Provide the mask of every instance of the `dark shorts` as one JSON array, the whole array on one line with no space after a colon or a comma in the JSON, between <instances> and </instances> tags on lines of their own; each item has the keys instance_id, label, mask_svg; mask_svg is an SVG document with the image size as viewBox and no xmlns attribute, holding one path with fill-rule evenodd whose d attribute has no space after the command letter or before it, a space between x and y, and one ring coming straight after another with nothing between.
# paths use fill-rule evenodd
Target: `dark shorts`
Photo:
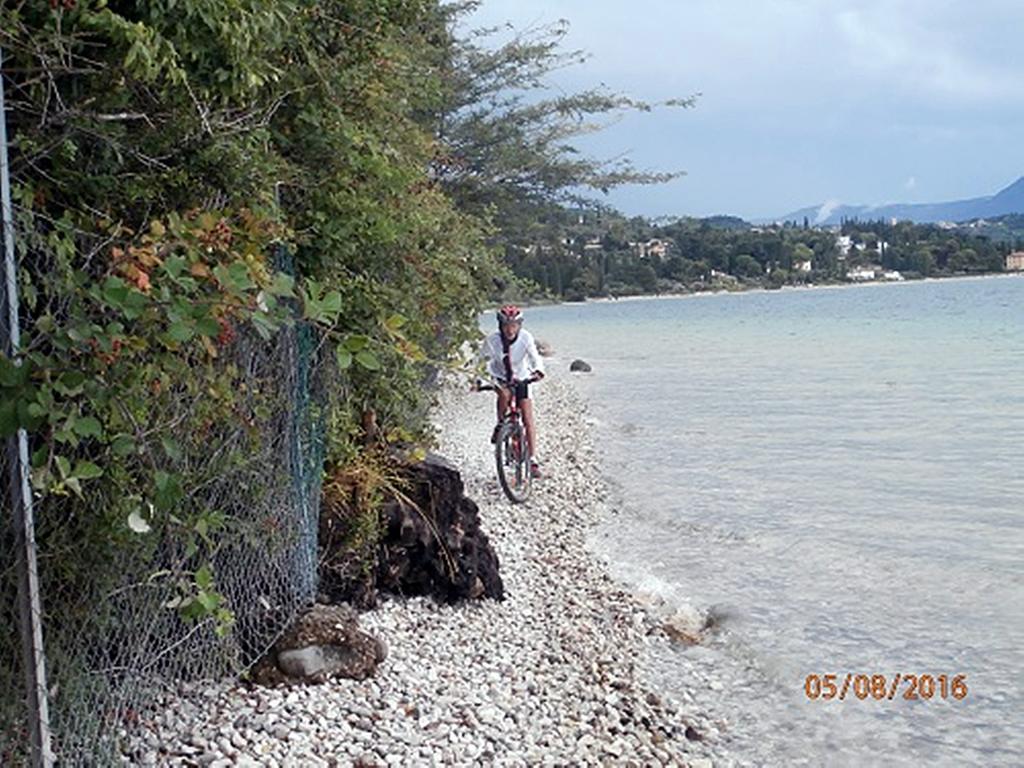
<instances>
[{"instance_id":1,"label":"dark shorts","mask_svg":"<svg viewBox=\"0 0 1024 768\"><path fill-rule=\"evenodd\" d=\"M516 382L515 389L515 393L517 402L520 402L526 399L529 399L529 383L525 381Z\"/></svg>"}]
</instances>

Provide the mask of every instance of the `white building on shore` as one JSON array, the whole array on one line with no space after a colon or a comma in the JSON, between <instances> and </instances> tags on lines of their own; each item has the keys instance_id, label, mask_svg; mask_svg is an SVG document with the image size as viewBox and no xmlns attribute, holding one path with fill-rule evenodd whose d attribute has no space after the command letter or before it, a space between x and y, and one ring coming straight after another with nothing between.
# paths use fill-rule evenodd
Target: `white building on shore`
<instances>
[{"instance_id":1,"label":"white building on shore","mask_svg":"<svg viewBox=\"0 0 1024 768\"><path fill-rule=\"evenodd\" d=\"M859 265L849 269L846 273L847 279L854 281L864 281L875 280L878 273L882 268L877 265Z\"/></svg>"}]
</instances>

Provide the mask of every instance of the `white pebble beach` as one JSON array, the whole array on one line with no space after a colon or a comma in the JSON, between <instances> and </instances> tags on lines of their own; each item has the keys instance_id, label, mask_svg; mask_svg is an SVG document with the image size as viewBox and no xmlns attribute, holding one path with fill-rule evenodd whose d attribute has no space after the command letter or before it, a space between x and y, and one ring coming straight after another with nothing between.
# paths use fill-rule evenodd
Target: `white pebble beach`
<instances>
[{"instance_id":1,"label":"white pebble beach","mask_svg":"<svg viewBox=\"0 0 1024 768\"><path fill-rule=\"evenodd\" d=\"M234 681L179 686L179 693L164 698L133 733L124 751L130 764L149 765L254 766L682 765L697 768L732 765L718 727L691 701L669 701L645 683L641 661L651 646L669 644L656 613L609 577L603 562L587 547L587 537L609 511L612 502L596 467L583 401L567 372L555 372L533 388L544 472L527 504L511 505L498 488L489 436L494 418L493 394L473 394L453 383L443 388L435 412L439 452L461 470L466 494L479 505L482 527L498 554L507 599L444 605L428 598L386 598L378 609L361 615L361 627L384 640L389 653L373 677L365 681L335 680L319 685L254 689Z\"/></svg>"}]
</instances>

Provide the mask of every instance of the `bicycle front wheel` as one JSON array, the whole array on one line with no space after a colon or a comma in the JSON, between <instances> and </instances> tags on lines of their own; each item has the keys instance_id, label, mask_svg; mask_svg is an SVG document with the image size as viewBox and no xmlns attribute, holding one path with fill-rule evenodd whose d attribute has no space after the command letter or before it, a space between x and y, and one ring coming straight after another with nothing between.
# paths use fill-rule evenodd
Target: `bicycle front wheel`
<instances>
[{"instance_id":1,"label":"bicycle front wheel","mask_svg":"<svg viewBox=\"0 0 1024 768\"><path fill-rule=\"evenodd\" d=\"M529 497L531 488L530 453L524 428L521 423L506 423L501 428L495 447L496 468L500 484L507 497L514 503L524 502Z\"/></svg>"}]
</instances>

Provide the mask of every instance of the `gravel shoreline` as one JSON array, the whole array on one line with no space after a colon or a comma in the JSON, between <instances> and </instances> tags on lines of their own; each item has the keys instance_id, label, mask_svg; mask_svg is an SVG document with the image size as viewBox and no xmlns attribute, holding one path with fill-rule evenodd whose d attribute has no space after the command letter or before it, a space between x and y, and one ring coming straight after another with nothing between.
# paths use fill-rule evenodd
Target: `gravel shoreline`
<instances>
[{"instance_id":1,"label":"gravel shoreline","mask_svg":"<svg viewBox=\"0 0 1024 768\"><path fill-rule=\"evenodd\" d=\"M154 702L157 715L132 734L129 762L142 765L262 766L501 765L683 765L701 768L726 764L714 724L692 704L664 700L643 684L639 667L647 645L667 643L658 614L610 578L598 558L586 546L587 536L609 511L609 497L594 460L584 406L567 374L556 372L535 388L540 449L546 477L535 483L534 496L526 505L512 505L503 498L495 476L489 436L493 417L493 396L465 392L453 384L444 389L434 417L439 427L439 452L460 467L467 495L478 503L483 527L499 556L507 599L446 606L429 599L392 599L360 618L363 628L386 641L390 653L373 678L364 681L338 680L323 685L250 689L234 682L181 686L178 693Z\"/></svg>"}]
</instances>

